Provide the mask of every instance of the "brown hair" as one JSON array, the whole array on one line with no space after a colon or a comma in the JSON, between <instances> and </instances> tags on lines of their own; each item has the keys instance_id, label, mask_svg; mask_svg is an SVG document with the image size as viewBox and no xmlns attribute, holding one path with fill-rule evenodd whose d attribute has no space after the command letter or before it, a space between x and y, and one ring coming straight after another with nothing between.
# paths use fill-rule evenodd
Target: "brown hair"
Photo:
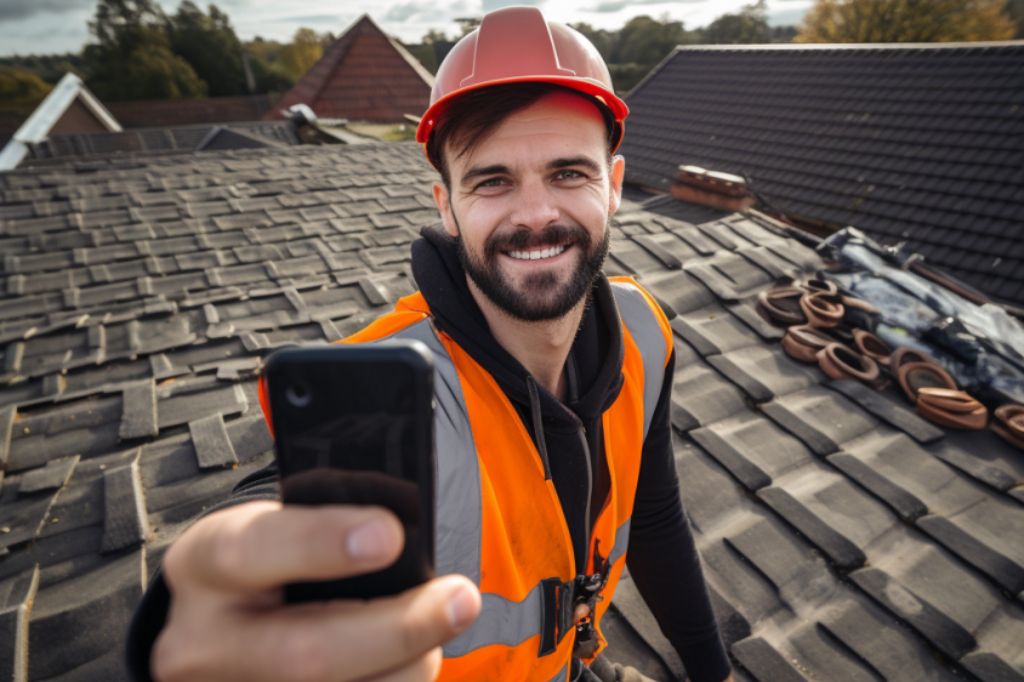
<instances>
[{"instance_id":1,"label":"brown hair","mask_svg":"<svg viewBox=\"0 0 1024 682\"><path fill-rule=\"evenodd\" d=\"M487 134L511 115L531 105L546 95L557 92L565 92L581 97L594 104L602 114L608 133L609 159L613 138L616 131L614 118L609 110L595 99L576 90L549 83L526 82L499 85L471 91L457 98L448 106L427 142L426 151L429 160L440 173L445 186L450 189L450 176L443 149L448 146L455 151L457 157L466 154L484 139Z\"/></svg>"}]
</instances>

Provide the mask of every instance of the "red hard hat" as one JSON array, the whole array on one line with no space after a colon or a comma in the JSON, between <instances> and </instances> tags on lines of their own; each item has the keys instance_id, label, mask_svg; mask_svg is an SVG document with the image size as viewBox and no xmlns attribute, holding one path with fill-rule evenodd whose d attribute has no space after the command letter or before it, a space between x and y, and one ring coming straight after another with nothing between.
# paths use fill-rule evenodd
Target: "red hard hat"
<instances>
[{"instance_id":1,"label":"red hard hat","mask_svg":"<svg viewBox=\"0 0 1024 682\"><path fill-rule=\"evenodd\" d=\"M592 96L609 111L614 121L611 151L617 150L622 138L624 121L629 112L628 106L614 92L609 72L600 54L591 42L579 32L563 24L547 21L536 7L510 7L494 11L484 16L479 27L461 39L452 49L439 67L431 93L430 104L417 127L416 140L426 145L434 128L451 101L470 91L494 85L524 82L541 82L559 85Z\"/></svg>"}]
</instances>

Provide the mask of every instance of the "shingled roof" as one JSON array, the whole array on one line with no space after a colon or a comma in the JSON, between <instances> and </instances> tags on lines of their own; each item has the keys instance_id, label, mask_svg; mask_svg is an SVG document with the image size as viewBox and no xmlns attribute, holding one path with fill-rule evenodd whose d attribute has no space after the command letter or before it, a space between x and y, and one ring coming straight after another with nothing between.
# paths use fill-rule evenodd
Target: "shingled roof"
<instances>
[{"instance_id":1,"label":"shingled roof","mask_svg":"<svg viewBox=\"0 0 1024 682\"><path fill-rule=\"evenodd\" d=\"M51 135L39 142L29 145L29 157L22 163L30 163L42 159L55 159L67 157L90 157L139 152L153 154L163 152L180 152L268 147L302 144L296 125L292 120L277 121L257 121L216 124L128 129L120 132Z\"/></svg>"},{"instance_id":2,"label":"shingled roof","mask_svg":"<svg viewBox=\"0 0 1024 682\"><path fill-rule=\"evenodd\" d=\"M369 15L363 15L326 50L321 58L276 104L263 118L279 117L281 111L295 104L307 104L318 116L381 122L402 122L407 114L416 114L426 109L434 77L397 41L385 34Z\"/></svg>"},{"instance_id":3,"label":"shingled roof","mask_svg":"<svg viewBox=\"0 0 1024 682\"><path fill-rule=\"evenodd\" d=\"M206 124L219 124L259 120L272 109L272 97L265 94L249 95L149 100L139 100L112 102L108 104L109 109L125 128L143 128L163 126L167 127Z\"/></svg>"},{"instance_id":4,"label":"shingled roof","mask_svg":"<svg viewBox=\"0 0 1024 682\"><path fill-rule=\"evenodd\" d=\"M75 74L67 72L44 99L22 123L11 138L0 147L0 171L14 169L30 152L33 145L44 141L53 135L93 133L116 133L121 131L120 124Z\"/></svg>"},{"instance_id":5,"label":"shingled roof","mask_svg":"<svg viewBox=\"0 0 1024 682\"><path fill-rule=\"evenodd\" d=\"M691 164L748 176L765 209L826 230L854 225L886 243L906 242L911 250L996 299L1024 306L1024 80L1024 40L1006 43L902 45L687 46L678 48L627 96L632 114L623 150L629 160L626 179L640 185L666 190L679 164Z\"/></svg>"},{"instance_id":6,"label":"shingled roof","mask_svg":"<svg viewBox=\"0 0 1024 682\"><path fill-rule=\"evenodd\" d=\"M330 342L363 325L412 288L408 246L419 226L437 220L429 188L433 175L415 144L380 144L53 161L0 175L0 345L4 378L0 392L0 674L9 679L109 680L123 677L121 650L129 615L167 546L194 516L222 499L239 479L270 460L272 445L257 404L254 379L267 353L284 344ZM637 274L671 314L678 356L674 394L674 444L683 492L727 643L741 680L1024 680L1024 455L989 433L953 433L924 422L891 392L880 394L794 363L780 349L781 332L754 313L753 295L780 275L811 272L823 264L813 249L761 214L729 214L637 193L626 201L614 228L609 272ZM613 655L665 680L679 666L626 578L605 621Z\"/></svg>"}]
</instances>

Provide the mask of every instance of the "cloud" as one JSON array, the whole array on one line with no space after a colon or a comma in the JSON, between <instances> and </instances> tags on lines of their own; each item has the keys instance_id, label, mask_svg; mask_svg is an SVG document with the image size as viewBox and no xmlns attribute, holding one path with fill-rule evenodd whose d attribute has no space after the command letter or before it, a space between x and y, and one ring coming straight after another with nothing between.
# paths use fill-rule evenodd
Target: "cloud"
<instances>
[{"instance_id":1,"label":"cloud","mask_svg":"<svg viewBox=\"0 0 1024 682\"><path fill-rule=\"evenodd\" d=\"M807 7L782 10L769 13L767 19L770 26L783 26L796 25L800 23L809 8Z\"/></svg>"},{"instance_id":2,"label":"cloud","mask_svg":"<svg viewBox=\"0 0 1024 682\"><path fill-rule=\"evenodd\" d=\"M275 20L281 22L297 24L313 24L336 23L343 21L343 16L336 14L310 14L276 18Z\"/></svg>"},{"instance_id":3,"label":"cloud","mask_svg":"<svg viewBox=\"0 0 1024 682\"><path fill-rule=\"evenodd\" d=\"M525 5L538 6L544 4L545 0L483 0L482 5L482 12L485 13L505 7L515 5L520 6Z\"/></svg>"},{"instance_id":4,"label":"cloud","mask_svg":"<svg viewBox=\"0 0 1024 682\"><path fill-rule=\"evenodd\" d=\"M618 12L630 7L642 5L655 5L685 3L700 3L704 0L607 0L593 7L585 8L583 11L599 13L613 13Z\"/></svg>"},{"instance_id":5,"label":"cloud","mask_svg":"<svg viewBox=\"0 0 1024 682\"><path fill-rule=\"evenodd\" d=\"M72 10L90 9L94 4L93 0L3 0L0 4L0 20L22 20L38 14L47 13L62 13Z\"/></svg>"},{"instance_id":6,"label":"cloud","mask_svg":"<svg viewBox=\"0 0 1024 682\"><path fill-rule=\"evenodd\" d=\"M389 9L383 17L383 21L403 22L416 15L428 10L432 5L428 3L415 2L415 1L401 3L393 6Z\"/></svg>"}]
</instances>

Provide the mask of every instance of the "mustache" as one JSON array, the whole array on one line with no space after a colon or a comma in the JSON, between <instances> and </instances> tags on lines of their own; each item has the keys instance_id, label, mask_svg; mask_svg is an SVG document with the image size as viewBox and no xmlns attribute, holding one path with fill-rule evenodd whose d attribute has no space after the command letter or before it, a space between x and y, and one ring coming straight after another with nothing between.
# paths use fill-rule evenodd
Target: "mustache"
<instances>
[{"instance_id":1,"label":"mustache","mask_svg":"<svg viewBox=\"0 0 1024 682\"><path fill-rule=\"evenodd\" d=\"M554 246L578 244L585 250L589 249L591 242L590 234L581 227L557 224L547 226L542 230L536 231L525 228L519 228L509 232L501 232L493 234L486 240L484 247L485 254L488 258L492 258L502 251L517 250Z\"/></svg>"}]
</instances>

